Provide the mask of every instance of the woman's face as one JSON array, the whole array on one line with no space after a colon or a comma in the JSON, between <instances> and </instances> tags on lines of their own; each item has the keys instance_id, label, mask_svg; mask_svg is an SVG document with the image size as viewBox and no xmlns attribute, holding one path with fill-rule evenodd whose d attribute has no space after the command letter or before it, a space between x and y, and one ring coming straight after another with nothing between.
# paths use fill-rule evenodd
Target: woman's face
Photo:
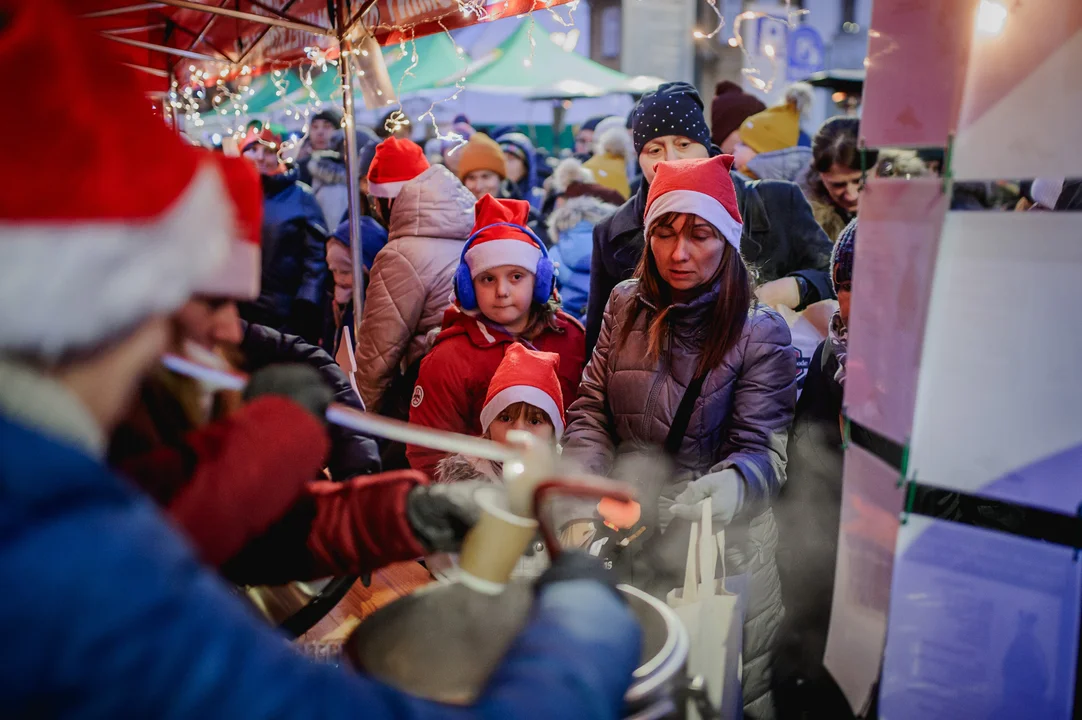
<instances>
[{"instance_id":1,"label":"woman's face","mask_svg":"<svg viewBox=\"0 0 1082 720\"><path fill-rule=\"evenodd\" d=\"M514 334L524 331L529 322L532 305L535 281L534 274L521 267L513 265L504 265L480 273L473 281L479 310L485 317Z\"/></svg>"},{"instance_id":2,"label":"woman's face","mask_svg":"<svg viewBox=\"0 0 1082 720\"><path fill-rule=\"evenodd\" d=\"M526 165L522 159L516 154L509 152L505 152L505 157L507 169L508 177L511 181L516 183L520 181L525 177L527 170Z\"/></svg>"},{"instance_id":3,"label":"woman's face","mask_svg":"<svg viewBox=\"0 0 1082 720\"><path fill-rule=\"evenodd\" d=\"M680 213L670 224L657 223L651 228L649 239L651 252L661 277L674 291L683 292L692 290L711 281L717 273L724 255L726 244L712 224L696 215Z\"/></svg>"},{"instance_id":4,"label":"woman's face","mask_svg":"<svg viewBox=\"0 0 1082 720\"><path fill-rule=\"evenodd\" d=\"M345 304L352 298L353 276L353 269L350 251L339 241L332 239L327 241L326 250L326 259L328 267L332 274L335 286L334 293L335 302L341 305Z\"/></svg>"},{"instance_id":5,"label":"woman's face","mask_svg":"<svg viewBox=\"0 0 1082 720\"><path fill-rule=\"evenodd\" d=\"M490 424L488 434L493 441L503 444L507 444L507 434L512 431L520 431L528 433L548 444L555 442L555 429L547 414L539 408L524 402L520 402L512 405L501 412Z\"/></svg>"},{"instance_id":6,"label":"woman's face","mask_svg":"<svg viewBox=\"0 0 1082 720\"><path fill-rule=\"evenodd\" d=\"M851 170L835 163L828 171L821 173L822 182L833 203L848 213L856 213L858 209L859 199L862 187L861 178L863 173L859 170Z\"/></svg>"},{"instance_id":7,"label":"woman's face","mask_svg":"<svg viewBox=\"0 0 1082 720\"><path fill-rule=\"evenodd\" d=\"M709 158L709 150L703 145L683 136L670 135L656 138L646 144L639 156L639 163L647 183L652 182L656 174L656 166L662 162L693 158Z\"/></svg>"}]
</instances>

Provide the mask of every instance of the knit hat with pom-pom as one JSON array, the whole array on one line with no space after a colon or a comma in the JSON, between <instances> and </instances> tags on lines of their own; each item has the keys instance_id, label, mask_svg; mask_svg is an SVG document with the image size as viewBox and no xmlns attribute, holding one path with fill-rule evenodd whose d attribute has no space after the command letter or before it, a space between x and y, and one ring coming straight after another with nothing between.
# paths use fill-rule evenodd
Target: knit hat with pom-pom
<instances>
[{"instance_id":1,"label":"knit hat with pom-pom","mask_svg":"<svg viewBox=\"0 0 1082 720\"><path fill-rule=\"evenodd\" d=\"M739 134L741 142L760 154L797 146L800 140L800 122L802 114L811 104L813 96L812 87L806 83L795 83L786 90L784 102L747 118L740 127Z\"/></svg>"}]
</instances>

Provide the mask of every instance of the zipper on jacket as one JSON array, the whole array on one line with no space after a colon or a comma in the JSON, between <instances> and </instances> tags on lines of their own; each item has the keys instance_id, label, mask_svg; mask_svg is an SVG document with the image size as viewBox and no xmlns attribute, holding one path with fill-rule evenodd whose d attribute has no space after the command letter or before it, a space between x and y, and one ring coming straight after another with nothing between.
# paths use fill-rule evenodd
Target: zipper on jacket
<instances>
[{"instance_id":1,"label":"zipper on jacket","mask_svg":"<svg viewBox=\"0 0 1082 720\"><path fill-rule=\"evenodd\" d=\"M671 367L672 337L672 333L668 332L666 340L666 348L663 361L659 359L659 367L656 373L654 383L648 396L648 400L642 422L641 434L644 438L648 437L649 421L653 417L653 413L660 390L664 382L665 377ZM672 420L670 419L670 427Z\"/></svg>"}]
</instances>

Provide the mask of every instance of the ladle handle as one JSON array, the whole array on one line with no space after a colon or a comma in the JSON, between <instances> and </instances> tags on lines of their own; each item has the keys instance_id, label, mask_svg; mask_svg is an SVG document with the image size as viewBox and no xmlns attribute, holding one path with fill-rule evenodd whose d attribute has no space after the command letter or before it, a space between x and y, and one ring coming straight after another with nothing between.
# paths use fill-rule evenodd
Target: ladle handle
<instances>
[{"instance_id":1,"label":"ladle handle","mask_svg":"<svg viewBox=\"0 0 1082 720\"><path fill-rule=\"evenodd\" d=\"M630 502L635 500L635 495L631 487L623 483L595 476L586 476L573 478L554 478L540 483L534 491L533 500L533 513L539 525L539 530L551 560L555 560L561 551L559 539L548 518L541 510L548 495L559 495L600 500L608 497L621 502Z\"/></svg>"}]
</instances>

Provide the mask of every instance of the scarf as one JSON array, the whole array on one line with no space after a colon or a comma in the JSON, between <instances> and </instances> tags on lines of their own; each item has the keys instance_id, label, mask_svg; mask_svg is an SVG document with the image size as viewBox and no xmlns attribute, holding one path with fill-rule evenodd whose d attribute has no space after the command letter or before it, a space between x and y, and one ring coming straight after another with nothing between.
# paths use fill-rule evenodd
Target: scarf
<instances>
[{"instance_id":1,"label":"scarf","mask_svg":"<svg viewBox=\"0 0 1082 720\"><path fill-rule=\"evenodd\" d=\"M839 310L834 313L830 322L827 341L832 352L838 360L839 366L834 377L835 381L844 386L846 372L847 356L848 328L841 319Z\"/></svg>"}]
</instances>

